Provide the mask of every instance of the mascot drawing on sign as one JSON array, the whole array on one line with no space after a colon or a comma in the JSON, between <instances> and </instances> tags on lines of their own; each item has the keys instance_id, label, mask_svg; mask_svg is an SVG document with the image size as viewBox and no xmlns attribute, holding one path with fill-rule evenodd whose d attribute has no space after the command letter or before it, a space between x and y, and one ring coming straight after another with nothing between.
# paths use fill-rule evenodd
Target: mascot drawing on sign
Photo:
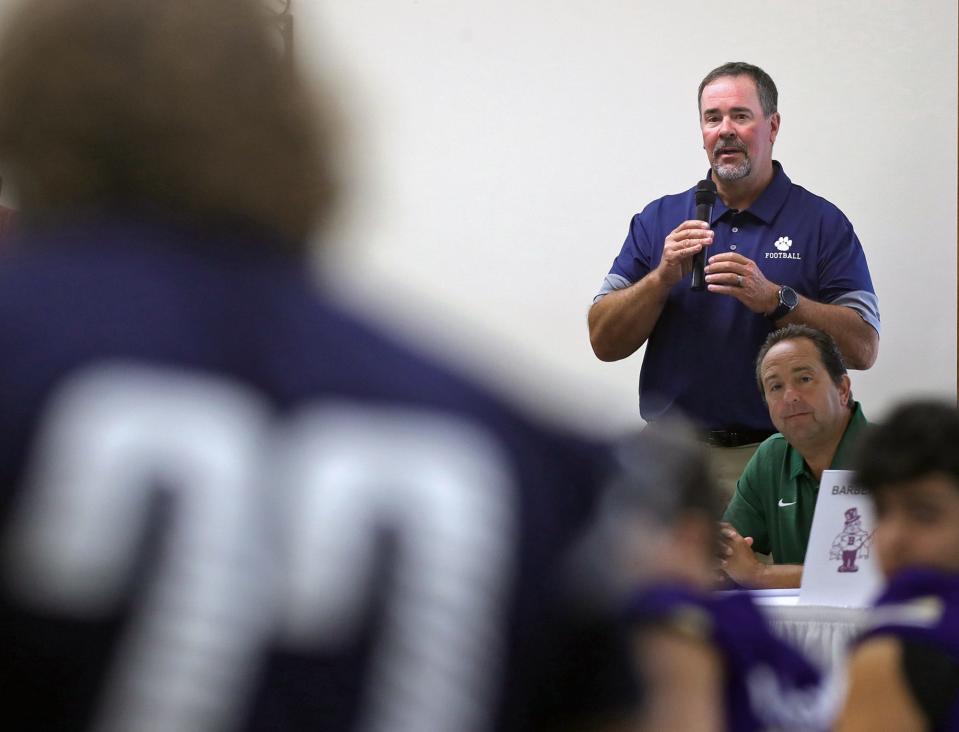
<instances>
[{"instance_id":1,"label":"mascot drawing on sign","mask_svg":"<svg viewBox=\"0 0 959 732\"><path fill-rule=\"evenodd\" d=\"M869 547L872 537L872 532L867 532L862 526L862 519L855 506L845 511L845 523L841 532L835 539L832 544L829 558L833 560L841 559L842 563L838 568L837 572L857 572L860 568L855 564L857 557L865 559L869 557Z\"/></svg>"}]
</instances>

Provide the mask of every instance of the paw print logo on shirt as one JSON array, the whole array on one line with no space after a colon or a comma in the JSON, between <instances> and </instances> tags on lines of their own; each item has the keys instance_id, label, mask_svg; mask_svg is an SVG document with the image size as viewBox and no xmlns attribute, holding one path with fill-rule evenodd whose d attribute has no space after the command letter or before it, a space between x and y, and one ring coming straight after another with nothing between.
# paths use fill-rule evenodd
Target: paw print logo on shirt
<instances>
[{"instance_id":1,"label":"paw print logo on shirt","mask_svg":"<svg viewBox=\"0 0 959 732\"><path fill-rule=\"evenodd\" d=\"M790 238L785 236L781 236L774 242L774 246L780 251L787 251L791 247L793 243Z\"/></svg>"}]
</instances>

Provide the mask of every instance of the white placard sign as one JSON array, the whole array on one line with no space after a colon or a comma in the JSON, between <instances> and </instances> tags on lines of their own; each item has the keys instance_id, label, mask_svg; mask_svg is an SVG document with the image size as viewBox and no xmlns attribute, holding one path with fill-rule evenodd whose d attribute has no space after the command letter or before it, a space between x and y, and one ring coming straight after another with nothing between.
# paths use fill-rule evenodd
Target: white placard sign
<instances>
[{"instance_id":1,"label":"white placard sign","mask_svg":"<svg viewBox=\"0 0 959 732\"><path fill-rule=\"evenodd\" d=\"M875 528L875 514L868 491L854 484L854 472L846 470L827 470L823 472L806 553L798 604L844 607L864 607L870 605L882 587L883 581L873 543L873 535Z\"/></svg>"}]
</instances>

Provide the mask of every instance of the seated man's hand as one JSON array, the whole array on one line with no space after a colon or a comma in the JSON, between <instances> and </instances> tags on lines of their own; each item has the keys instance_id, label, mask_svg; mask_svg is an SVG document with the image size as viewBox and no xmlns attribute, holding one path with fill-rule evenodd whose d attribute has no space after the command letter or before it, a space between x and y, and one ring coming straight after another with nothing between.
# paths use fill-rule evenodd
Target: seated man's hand
<instances>
[{"instance_id":1,"label":"seated man's hand","mask_svg":"<svg viewBox=\"0 0 959 732\"><path fill-rule=\"evenodd\" d=\"M766 566L755 555L752 549L753 537L743 537L730 523L720 522L720 568L732 579L739 584L748 587L757 587L760 583L759 579Z\"/></svg>"}]
</instances>

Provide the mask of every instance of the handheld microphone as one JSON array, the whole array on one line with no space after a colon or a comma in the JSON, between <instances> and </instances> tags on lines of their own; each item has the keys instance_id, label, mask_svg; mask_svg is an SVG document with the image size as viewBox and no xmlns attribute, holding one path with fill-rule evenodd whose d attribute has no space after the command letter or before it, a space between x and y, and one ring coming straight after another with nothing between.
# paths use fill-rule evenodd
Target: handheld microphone
<instances>
[{"instance_id":1,"label":"handheld microphone","mask_svg":"<svg viewBox=\"0 0 959 732\"><path fill-rule=\"evenodd\" d=\"M695 196L696 209L695 218L710 223L712 210L716 197L716 184L708 178L699 182L696 187ZM705 247L693 256L692 265L692 277L690 289L694 291L701 291L705 289L705 277L704 270L706 254Z\"/></svg>"}]
</instances>

